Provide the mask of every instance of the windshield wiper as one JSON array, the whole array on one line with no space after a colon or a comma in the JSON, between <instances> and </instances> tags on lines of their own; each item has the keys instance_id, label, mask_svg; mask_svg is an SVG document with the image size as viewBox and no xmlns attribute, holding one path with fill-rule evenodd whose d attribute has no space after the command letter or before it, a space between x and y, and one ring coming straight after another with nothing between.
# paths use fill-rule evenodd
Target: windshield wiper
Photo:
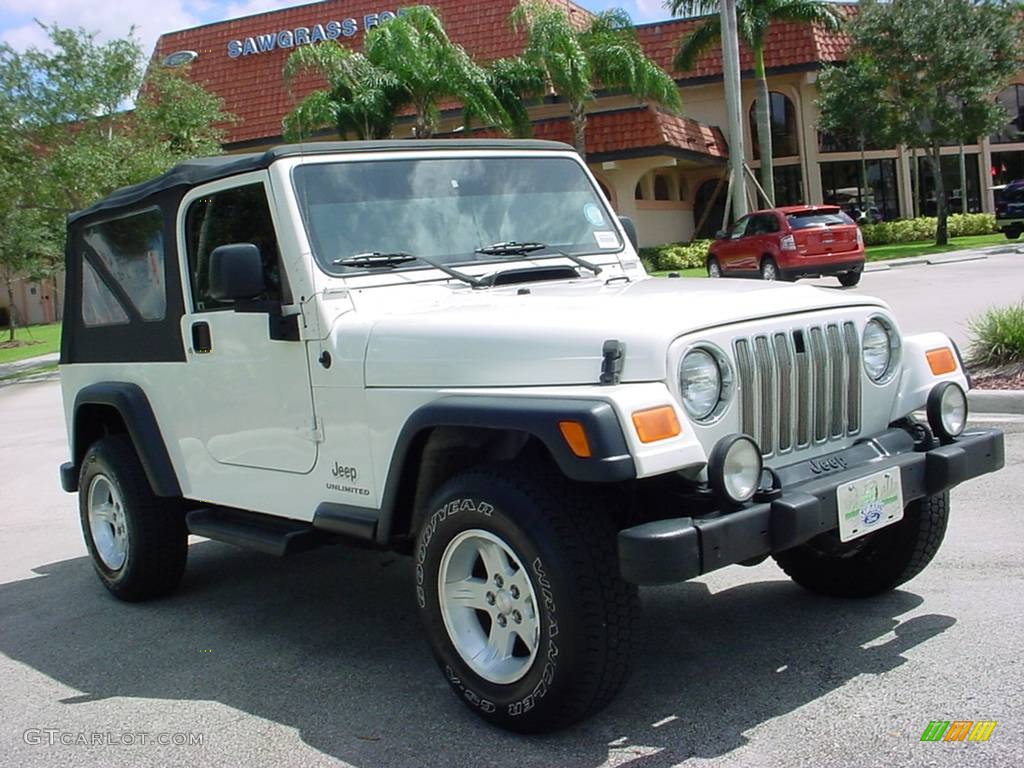
<instances>
[{"instance_id":1,"label":"windshield wiper","mask_svg":"<svg viewBox=\"0 0 1024 768\"><path fill-rule=\"evenodd\" d=\"M371 268L390 268L417 260L417 257L407 252L400 251L396 252L384 252L375 251L355 254L349 257L336 259L331 263L336 266L342 266L356 268L360 267Z\"/></svg>"},{"instance_id":2,"label":"windshield wiper","mask_svg":"<svg viewBox=\"0 0 1024 768\"><path fill-rule=\"evenodd\" d=\"M598 275L603 271L602 267L592 263L580 257L539 242L518 242L513 240L505 242L500 242L474 249L476 253L488 255L504 256L525 255L541 250L547 249L553 251L549 256L561 256L592 272L594 275Z\"/></svg>"},{"instance_id":3,"label":"windshield wiper","mask_svg":"<svg viewBox=\"0 0 1024 768\"><path fill-rule=\"evenodd\" d=\"M331 263L336 266L373 269L390 269L410 262L419 260L441 271L450 276L467 283L475 288L482 287L483 283L479 279L453 269L440 261L402 251L394 252L383 252L373 251L356 254L352 256L336 259Z\"/></svg>"},{"instance_id":4,"label":"windshield wiper","mask_svg":"<svg viewBox=\"0 0 1024 768\"><path fill-rule=\"evenodd\" d=\"M511 239L511 241L499 242L486 246L475 249L476 253L488 255L523 255L547 248L547 245L539 242L519 242Z\"/></svg>"}]
</instances>

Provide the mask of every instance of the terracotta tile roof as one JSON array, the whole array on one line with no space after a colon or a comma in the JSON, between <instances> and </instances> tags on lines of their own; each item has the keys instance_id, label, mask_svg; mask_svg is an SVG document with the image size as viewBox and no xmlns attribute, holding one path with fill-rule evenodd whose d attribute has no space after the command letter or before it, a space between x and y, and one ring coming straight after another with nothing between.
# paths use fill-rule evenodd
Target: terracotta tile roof
<instances>
[{"instance_id":1,"label":"terracotta tile roof","mask_svg":"<svg viewBox=\"0 0 1024 768\"><path fill-rule=\"evenodd\" d=\"M849 45L848 37L843 32L830 32L816 25L784 23L770 26L765 47L766 68L771 69L843 60ZM693 69L686 72L673 70L672 63L680 41L702 23L702 19L684 19L637 26L638 37L647 54L677 79L684 79L720 76L722 72L721 46L714 46L698 59ZM741 44L740 57L741 68L745 71L754 69L751 51ZM848 16L856 11L856 5L838 6Z\"/></svg>"},{"instance_id":2,"label":"terracotta tile roof","mask_svg":"<svg viewBox=\"0 0 1024 768\"><path fill-rule=\"evenodd\" d=\"M300 27L310 28L334 20L357 19L359 29L353 36L338 38L346 44L358 48L362 45L364 16L405 5L395 0L327 0L319 2L165 34L156 42L155 61L178 50L195 50L200 56L190 65L193 78L224 99L226 109L242 119L227 128L229 144L280 136L282 117L290 111L296 101L319 85L314 78L306 78L297 83L294 98L283 84L282 71L291 49L275 49L269 52L232 58L227 53L229 41ZM441 17L453 41L463 46L472 57L483 62L520 53L524 44L524 36L511 28L509 17L518 0L431 0L431 4ZM573 5L565 0L553 0L568 7ZM583 9L575 8L575 13L587 13Z\"/></svg>"},{"instance_id":3,"label":"terracotta tile roof","mask_svg":"<svg viewBox=\"0 0 1024 768\"><path fill-rule=\"evenodd\" d=\"M357 19L356 34L338 39L349 46L362 47L364 17L388 9L388 0L326 0L309 4L164 34L157 43L154 58L156 62L178 50L194 50L200 54L191 66L192 78L223 98L226 110L238 116L239 121L225 127L228 144L265 141L281 135L281 119L292 109L296 101L323 84L313 77L299 78L290 94L283 81L282 70L291 49L275 48L268 52L231 58L228 54L228 42L301 27L310 28L334 20ZM474 59L484 62L521 53L525 37L512 29L508 17L519 0L431 0L454 42L461 44ZM784 24L771 28L767 50L768 67L801 65L840 59L847 43L844 37L804 25ZM657 62L669 70L679 39L699 22L691 19L644 25L636 28L642 45ZM674 73L678 78L691 78L721 74L720 49L715 49L702 58L692 73ZM569 9L574 18L585 19L590 13L570 0L549 0ZM752 66L749 53L743 50L741 63L746 70ZM393 0L394 9L402 4Z\"/></svg>"},{"instance_id":4,"label":"terracotta tile roof","mask_svg":"<svg viewBox=\"0 0 1024 768\"><path fill-rule=\"evenodd\" d=\"M587 115L586 146L588 158L605 160L628 154L684 154L705 156L709 160L727 158L727 145L723 135L719 129L688 118L667 114L650 107L643 106ZM540 121L534 124L533 138L573 143L572 127L567 117ZM489 129L472 131L473 138L497 137L501 134Z\"/></svg>"}]
</instances>

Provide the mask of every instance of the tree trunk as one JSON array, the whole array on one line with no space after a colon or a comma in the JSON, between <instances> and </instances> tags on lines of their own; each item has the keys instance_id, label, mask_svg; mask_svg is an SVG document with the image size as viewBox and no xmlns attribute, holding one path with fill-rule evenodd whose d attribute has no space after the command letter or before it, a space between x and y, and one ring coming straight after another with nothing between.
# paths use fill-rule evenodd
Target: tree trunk
<instances>
[{"instance_id":1,"label":"tree trunk","mask_svg":"<svg viewBox=\"0 0 1024 768\"><path fill-rule=\"evenodd\" d=\"M577 152L582 158L586 159L586 131L587 119L583 102L575 102L570 105L570 118L573 129L573 141Z\"/></svg>"},{"instance_id":2,"label":"tree trunk","mask_svg":"<svg viewBox=\"0 0 1024 768\"><path fill-rule=\"evenodd\" d=\"M867 198L868 192L868 181L867 166L865 148L865 140L862 133L859 138L860 152L860 160L861 180L858 195L859 206L866 223L871 223L868 213L868 202Z\"/></svg>"},{"instance_id":3,"label":"tree trunk","mask_svg":"<svg viewBox=\"0 0 1024 768\"><path fill-rule=\"evenodd\" d=\"M415 128L415 138L420 139L429 139L432 135L432 128L427 117L427 110L426 105L420 104L416 107Z\"/></svg>"},{"instance_id":4,"label":"tree trunk","mask_svg":"<svg viewBox=\"0 0 1024 768\"><path fill-rule=\"evenodd\" d=\"M773 171L771 123L770 114L770 99L766 75L763 46L759 46L754 49L756 79L757 83L756 116L759 149L761 166L760 171L761 184L767 197L767 208L775 207L775 193Z\"/></svg>"},{"instance_id":5,"label":"tree trunk","mask_svg":"<svg viewBox=\"0 0 1024 768\"><path fill-rule=\"evenodd\" d=\"M932 170L935 187L937 224L936 229L936 245L946 245L948 241L948 209L941 169L940 146L935 144L926 152Z\"/></svg>"},{"instance_id":6,"label":"tree trunk","mask_svg":"<svg viewBox=\"0 0 1024 768\"><path fill-rule=\"evenodd\" d=\"M921 193L920 192L920 182L919 165L917 153L917 147L913 147L911 153L911 176L912 198L912 214L915 219L921 215L920 206Z\"/></svg>"},{"instance_id":7,"label":"tree trunk","mask_svg":"<svg viewBox=\"0 0 1024 768\"><path fill-rule=\"evenodd\" d=\"M960 181L961 203L961 212L966 215L969 209L968 204L967 183L966 166L963 140L959 145L959 169Z\"/></svg>"},{"instance_id":8,"label":"tree trunk","mask_svg":"<svg viewBox=\"0 0 1024 768\"><path fill-rule=\"evenodd\" d=\"M13 288L13 276L10 270L5 270L4 279L8 301L8 341L13 343L15 335L15 323L14 319L15 315Z\"/></svg>"}]
</instances>

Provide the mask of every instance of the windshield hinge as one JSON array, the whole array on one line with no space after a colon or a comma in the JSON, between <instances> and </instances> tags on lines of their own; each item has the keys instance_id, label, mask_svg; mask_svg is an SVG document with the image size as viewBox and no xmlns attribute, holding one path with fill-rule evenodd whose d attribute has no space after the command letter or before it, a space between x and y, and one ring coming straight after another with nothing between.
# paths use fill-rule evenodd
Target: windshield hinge
<instances>
[{"instance_id":1,"label":"windshield hinge","mask_svg":"<svg viewBox=\"0 0 1024 768\"><path fill-rule=\"evenodd\" d=\"M603 347L603 358L600 379L600 385L617 385L620 381L625 359L625 343L618 340L611 339L604 342Z\"/></svg>"}]
</instances>

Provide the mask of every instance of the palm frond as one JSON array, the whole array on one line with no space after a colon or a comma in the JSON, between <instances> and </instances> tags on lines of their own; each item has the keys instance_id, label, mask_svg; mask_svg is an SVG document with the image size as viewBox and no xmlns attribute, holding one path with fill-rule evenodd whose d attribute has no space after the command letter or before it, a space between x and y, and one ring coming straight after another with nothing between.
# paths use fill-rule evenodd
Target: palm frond
<instances>
[{"instance_id":1,"label":"palm frond","mask_svg":"<svg viewBox=\"0 0 1024 768\"><path fill-rule=\"evenodd\" d=\"M663 4L669 10L673 16L684 18L694 17L718 14L720 3L714 0L669 0Z\"/></svg>"},{"instance_id":2,"label":"palm frond","mask_svg":"<svg viewBox=\"0 0 1024 768\"><path fill-rule=\"evenodd\" d=\"M701 55L716 44L720 44L721 38L721 23L718 16L705 21L686 37L681 40L679 48L673 60L673 66L676 70L684 72L692 69Z\"/></svg>"},{"instance_id":3,"label":"palm frond","mask_svg":"<svg viewBox=\"0 0 1024 768\"><path fill-rule=\"evenodd\" d=\"M324 89L313 92L303 99L282 121L283 134L286 140L291 141L301 140L308 137L319 130L336 127L337 121L337 105L330 93Z\"/></svg>"}]
</instances>

